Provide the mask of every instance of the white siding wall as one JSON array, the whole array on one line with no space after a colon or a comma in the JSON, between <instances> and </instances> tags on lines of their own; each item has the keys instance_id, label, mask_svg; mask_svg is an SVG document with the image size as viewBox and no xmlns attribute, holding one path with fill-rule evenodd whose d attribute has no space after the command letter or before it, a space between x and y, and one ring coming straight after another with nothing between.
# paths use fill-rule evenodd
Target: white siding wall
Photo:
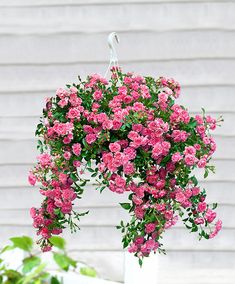
<instances>
[{"instance_id":1,"label":"white siding wall","mask_svg":"<svg viewBox=\"0 0 235 284\"><path fill-rule=\"evenodd\" d=\"M225 121L222 128L217 130L215 135L218 142L218 150L213 161L217 167L217 174L209 177L203 184L209 190L209 201L220 201L219 212L224 222L224 229L217 239L199 242L180 225L168 232L165 237L165 245L169 255L159 257L159 274L162 278L160 284L169 283L205 284L210 283L234 283L235 255L235 221L234 217L235 203L235 129L234 125L235 115L235 1L178 1L104 0L0 0L0 7L0 195L0 238L1 246L11 235L32 234L31 220L28 213L30 206L40 204L38 191L29 187L27 183L27 172L35 161L36 145L34 130L42 109L45 97L53 95L56 88L76 80L77 74L84 75L97 72L104 75L109 55L106 40L109 31L117 31L121 39L118 49L119 60L125 71L136 71L142 74L158 76L163 75L173 77L179 81L183 87L180 101L185 104L194 112L198 112L202 106L215 116L223 114ZM65 234L69 244L69 249L80 259L87 261L96 267L101 275L107 278L123 281L124 275L124 256L121 245L120 233L114 227L125 214L117 204L125 197L106 192L100 195L90 185L84 198L78 207L91 210L90 214L82 219L82 230L75 235ZM179 274L163 273L165 267L177 270ZM187 276L197 272L201 274L199 278Z\"/></svg>"}]
</instances>

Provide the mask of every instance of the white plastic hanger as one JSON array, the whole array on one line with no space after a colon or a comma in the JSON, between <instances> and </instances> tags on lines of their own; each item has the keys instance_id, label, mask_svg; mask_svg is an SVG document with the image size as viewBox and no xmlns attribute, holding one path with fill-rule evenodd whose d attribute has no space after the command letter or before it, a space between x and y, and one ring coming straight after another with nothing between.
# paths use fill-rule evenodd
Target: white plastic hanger
<instances>
[{"instance_id":1,"label":"white plastic hanger","mask_svg":"<svg viewBox=\"0 0 235 284\"><path fill-rule=\"evenodd\" d=\"M118 44L120 41L120 40L116 32L113 32L109 34L108 39L108 44L110 51L110 60L109 65L104 76L106 78L111 67L116 66L114 67L118 67L118 61L117 54L114 43L114 41L115 39Z\"/></svg>"}]
</instances>

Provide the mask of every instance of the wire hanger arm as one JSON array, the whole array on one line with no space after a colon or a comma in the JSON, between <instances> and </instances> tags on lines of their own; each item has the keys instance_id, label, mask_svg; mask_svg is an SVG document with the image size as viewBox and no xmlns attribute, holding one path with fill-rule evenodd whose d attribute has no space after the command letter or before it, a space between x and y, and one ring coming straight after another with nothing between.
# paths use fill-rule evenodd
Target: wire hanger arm
<instances>
[{"instance_id":1,"label":"wire hanger arm","mask_svg":"<svg viewBox=\"0 0 235 284\"><path fill-rule=\"evenodd\" d=\"M108 44L110 51L110 60L108 68L105 74L105 76L106 78L109 71L112 66L118 66L118 62L117 53L115 48L115 44L114 42L115 40L117 44L118 42L119 44L120 40L116 32L113 32L109 34L108 39Z\"/></svg>"}]
</instances>

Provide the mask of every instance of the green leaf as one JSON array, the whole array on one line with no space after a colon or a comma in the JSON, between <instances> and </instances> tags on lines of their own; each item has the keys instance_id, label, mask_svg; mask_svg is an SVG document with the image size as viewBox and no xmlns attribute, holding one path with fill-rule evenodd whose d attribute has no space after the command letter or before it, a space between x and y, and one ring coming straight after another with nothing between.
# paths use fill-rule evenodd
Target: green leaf
<instances>
[{"instance_id":1,"label":"green leaf","mask_svg":"<svg viewBox=\"0 0 235 284\"><path fill-rule=\"evenodd\" d=\"M80 270L80 274L91 277L96 277L97 275L97 273L95 269L94 268L86 267L81 267Z\"/></svg>"},{"instance_id":2,"label":"green leaf","mask_svg":"<svg viewBox=\"0 0 235 284\"><path fill-rule=\"evenodd\" d=\"M12 250L15 248L12 246L6 245L8 246L6 246L1 250L0 254L1 254L7 251Z\"/></svg>"},{"instance_id":3,"label":"green leaf","mask_svg":"<svg viewBox=\"0 0 235 284\"><path fill-rule=\"evenodd\" d=\"M131 207L130 203L119 203L123 209L124 208L125 210L129 210Z\"/></svg>"},{"instance_id":4,"label":"green leaf","mask_svg":"<svg viewBox=\"0 0 235 284\"><path fill-rule=\"evenodd\" d=\"M56 253L54 253L53 256L54 259L57 264L62 270L67 271L69 270L69 267L70 265L74 267L75 268L77 264L77 262L64 254Z\"/></svg>"},{"instance_id":5,"label":"green leaf","mask_svg":"<svg viewBox=\"0 0 235 284\"><path fill-rule=\"evenodd\" d=\"M45 263L41 263L40 265L35 268L37 269L35 269L25 277L24 278L22 282L22 284L30 284L35 282L32 282L32 280L40 276L41 278L45 278L45 275L49 275L48 274L44 272L44 270L46 266L46 264Z\"/></svg>"},{"instance_id":6,"label":"green leaf","mask_svg":"<svg viewBox=\"0 0 235 284\"><path fill-rule=\"evenodd\" d=\"M27 273L30 272L30 271L41 263L41 259L39 257L35 256L31 256L26 258L23 260L23 270L22 268L23 273Z\"/></svg>"},{"instance_id":7,"label":"green leaf","mask_svg":"<svg viewBox=\"0 0 235 284\"><path fill-rule=\"evenodd\" d=\"M206 169L204 174L204 178L207 178L209 174L209 173L208 169Z\"/></svg>"},{"instance_id":8,"label":"green leaf","mask_svg":"<svg viewBox=\"0 0 235 284\"><path fill-rule=\"evenodd\" d=\"M217 207L217 203L213 203L212 206L212 210L216 209Z\"/></svg>"},{"instance_id":9,"label":"green leaf","mask_svg":"<svg viewBox=\"0 0 235 284\"><path fill-rule=\"evenodd\" d=\"M195 232L198 231L198 227L197 226L193 226L191 230L191 232Z\"/></svg>"},{"instance_id":10,"label":"green leaf","mask_svg":"<svg viewBox=\"0 0 235 284\"><path fill-rule=\"evenodd\" d=\"M61 284L61 282L56 278L58 277L54 277L54 275L51 279L50 284Z\"/></svg>"},{"instance_id":11,"label":"green leaf","mask_svg":"<svg viewBox=\"0 0 235 284\"><path fill-rule=\"evenodd\" d=\"M198 181L196 177L194 176L193 175L190 179L193 183L196 187L198 185Z\"/></svg>"},{"instance_id":12,"label":"green leaf","mask_svg":"<svg viewBox=\"0 0 235 284\"><path fill-rule=\"evenodd\" d=\"M31 238L27 236L24 236L20 237L13 237L9 239L12 241L12 242L14 246L15 247L19 248L25 251L29 251L31 250L33 246L33 242L32 238Z\"/></svg>"},{"instance_id":13,"label":"green leaf","mask_svg":"<svg viewBox=\"0 0 235 284\"><path fill-rule=\"evenodd\" d=\"M13 281L14 279L15 281L21 279L22 276L18 271L11 269L7 270L5 270L4 275L7 276L8 280L12 280L12 282L9 283L16 283L14 282Z\"/></svg>"},{"instance_id":14,"label":"green leaf","mask_svg":"<svg viewBox=\"0 0 235 284\"><path fill-rule=\"evenodd\" d=\"M49 240L52 245L58 248L63 250L65 249L65 245L66 243L64 239L58 236L54 236L49 239Z\"/></svg>"}]
</instances>

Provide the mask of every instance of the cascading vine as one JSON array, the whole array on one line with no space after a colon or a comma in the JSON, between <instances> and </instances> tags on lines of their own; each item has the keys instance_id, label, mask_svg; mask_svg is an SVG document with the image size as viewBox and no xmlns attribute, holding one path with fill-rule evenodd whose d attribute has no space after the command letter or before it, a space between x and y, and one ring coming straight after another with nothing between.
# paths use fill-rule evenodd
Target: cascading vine
<instances>
[{"instance_id":1,"label":"cascading vine","mask_svg":"<svg viewBox=\"0 0 235 284\"><path fill-rule=\"evenodd\" d=\"M160 240L164 231L174 225L180 216L188 230L198 233L200 238L213 238L221 228L222 224L220 220L215 221L216 215L215 210L216 204L210 206L205 202L206 190L200 188L193 172L194 168L204 168L206 178L210 170L214 173L214 167L208 163L217 147L210 133L222 120L206 116L204 109L202 115L190 116L186 108L174 102L180 95L180 86L175 80L162 77L157 78L137 76L132 73L125 74L117 67L112 67L112 78L108 81L97 74L89 76L84 82L79 77L79 82L57 90L55 97L47 99L42 118L37 127L36 134L39 138L38 147L40 154L37 158L37 164L29 173L29 184L40 183L40 193L45 196L40 209L32 208L33 225L37 230L37 234L41 237L39 241L44 252L51 249L50 236L62 233L66 225L74 232L81 216L88 213L78 213L73 208L74 200L81 197L88 181L84 175L89 171L97 183L97 190L109 190L119 194L129 192L128 202L119 204L131 214L128 223L121 222L118 227L123 233L123 246L138 257L140 262L153 251L164 252Z\"/></svg>"}]
</instances>

